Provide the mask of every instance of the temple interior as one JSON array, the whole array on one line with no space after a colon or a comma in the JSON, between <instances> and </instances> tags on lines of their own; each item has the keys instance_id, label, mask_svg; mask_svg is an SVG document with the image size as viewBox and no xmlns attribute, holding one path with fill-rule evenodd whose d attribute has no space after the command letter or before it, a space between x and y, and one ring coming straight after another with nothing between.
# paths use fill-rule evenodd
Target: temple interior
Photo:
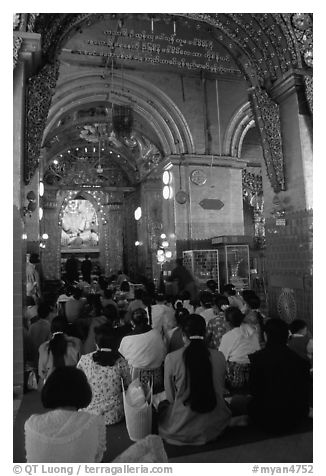
<instances>
[{"instance_id":1,"label":"temple interior","mask_svg":"<svg viewBox=\"0 0 326 476\"><path fill-rule=\"evenodd\" d=\"M73 256L81 263L87 254L92 262L92 278L109 278L123 272L135 286L150 281L156 289L171 295L175 294L171 274L177 258L181 258L194 277L199 290L204 290L208 280L215 280L219 292L226 283L232 283L237 291L252 290L259 296L263 314L291 323L295 319L304 319L312 333L313 270L312 253L313 223L312 156L312 14L185 13L23 14L14 16L13 135L13 239L13 330L14 340L13 383L17 401L22 401L24 382L23 321L29 259L36 256L40 296L55 295L65 278L67 259Z\"/></svg>"}]
</instances>

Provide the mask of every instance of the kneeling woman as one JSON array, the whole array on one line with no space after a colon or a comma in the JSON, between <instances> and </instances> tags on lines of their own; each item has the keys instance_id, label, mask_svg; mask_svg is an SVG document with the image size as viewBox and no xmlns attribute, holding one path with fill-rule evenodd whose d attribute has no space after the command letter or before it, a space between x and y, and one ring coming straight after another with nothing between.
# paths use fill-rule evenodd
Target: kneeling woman
<instances>
[{"instance_id":1,"label":"kneeling woman","mask_svg":"<svg viewBox=\"0 0 326 476\"><path fill-rule=\"evenodd\" d=\"M82 356L77 365L85 374L92 390L92 400L85 410L88 412L99 415L103 415L106 425L116 424L124 418L123 400L121 378L126 389L131 381L128 363L118 352L119 337L110 324L104 324L94 329L97 351Z\"/></svg>"},{"instance_id":2,"label":"kneeling woman","mask_svg":"<svg viewBox=\"0 0 326 476\"><path fill-rule=\"evenodd\" d=\"M164 383L167 401L161 402L159 409L159 434L169 443L176 445L202 445L218 437L229 424L231 417L231 413L223 398L225 371L225 359L222 353L214 349L208 349L205 343L205 335L206 327L204 317L192 313L187 320L183 328L185 343L185 347L168 354L165 360L164 371Z\"/></svg>"}]
</instances>

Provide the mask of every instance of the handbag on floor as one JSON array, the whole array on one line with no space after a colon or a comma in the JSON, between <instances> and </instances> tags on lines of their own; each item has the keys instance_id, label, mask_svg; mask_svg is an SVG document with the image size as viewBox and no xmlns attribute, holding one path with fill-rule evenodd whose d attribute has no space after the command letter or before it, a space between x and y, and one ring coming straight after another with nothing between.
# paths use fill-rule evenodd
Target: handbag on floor
<instances>
[{"instance_id":1,"label":"handbag on floor","mask_svg":"<svg viewBox=\"0 0 326 476\"><path fill-rule=\"evenodd\" d=\"M152 408L153 388L152 383L146 396L139 379L135 379L129 386L127 390L124 387L123 381L122 380L123 401L126 425L129 437L132 441L137 441L152 433Z\"/></svg>"}]
</instances>

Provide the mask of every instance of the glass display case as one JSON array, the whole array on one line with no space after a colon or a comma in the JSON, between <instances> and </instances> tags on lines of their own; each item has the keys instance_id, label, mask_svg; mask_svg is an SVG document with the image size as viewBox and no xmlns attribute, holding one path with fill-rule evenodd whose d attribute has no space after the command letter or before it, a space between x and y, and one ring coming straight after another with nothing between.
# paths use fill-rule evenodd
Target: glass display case
<instances>
[{"instance_id":1,"label":"glass display case","mask_svg":"<svg viewBox=\"0 0 326 476\"><path fill-rule=\"evenodd\" d=\"M205 288L208 280L212 279L216 281L219 289L220 284L219 281L219 254L218 250L191 250L183 252L183 263L186 268L192 273L201 289Z\"/></svg>"},{"instance_id":2,"label":"glass display case","mask_svg":"<svg viewBox=\"0 0 326 476\"><path fill-rule=\"evenodd\" d=\"M234 244L234 245L218 245L219 257L219 273L221 286L231 282L235 287L237 291L250 288L250 270L249 251L249 247L247 244L239 245Z\"/></svg>"}]
</instances>

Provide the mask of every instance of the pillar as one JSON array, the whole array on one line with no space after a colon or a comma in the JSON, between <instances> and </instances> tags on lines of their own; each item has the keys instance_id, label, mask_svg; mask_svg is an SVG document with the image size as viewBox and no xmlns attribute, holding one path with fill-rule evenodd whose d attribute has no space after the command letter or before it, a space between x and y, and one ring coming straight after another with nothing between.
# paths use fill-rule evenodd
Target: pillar
<instances>
[{"instance_id":1,"label":"pillar","mask_svg":"<svg viewBox=\"0 0 326 476\"><path fill-rule=\"evenodd\" d=\"M19 35L22 39L22 44L14 71L13 84L13 202L13 383L16 396L22 395L23 385L23 339L22 332L23 298L25 294L25 263L26 245L22 241L22 235L24 232L24 222L22 210L25 204L23 196L24 192L23 175L24 153L25 115L25 85L28 77L37 66L40 49L40 35L22 32L14 32L14 36Z\"/></svg>"},{"instance_id":2,"label":"pillar","mask_svg":"<svg viewBox=\"0 0 326 476\"><path fill-rule=\"evenodd\" d=\"M302 77L295 73L287 73L284 77L275 82L270 92L273 99L279 104L285 175L286 190L276 195L270 192L264 193L266 216L266 266L268 282L269 310L271 315L279 316L289 322L295 318L305 319L312 328L312 210L313 204L312 197L312 121L304 93L304 85Z\"/></svg>"},{"instance_id":3,"label":"pillar","mask_svg":"<svg viewBox=\"0 0 326 476\"><path fill-rule=\"evenodd\" d=\"M106 256L105 271L107 275L111 274L123 269L123 230L124 226L123 213L123 196L122 192L113 192L109 194L109 199L107 205L105 205L105 213L108 223L103 225L104 239L100 241L103 243L104 249L101 248L100 253L101 255Z\"/></svg>"}]
</instances>

